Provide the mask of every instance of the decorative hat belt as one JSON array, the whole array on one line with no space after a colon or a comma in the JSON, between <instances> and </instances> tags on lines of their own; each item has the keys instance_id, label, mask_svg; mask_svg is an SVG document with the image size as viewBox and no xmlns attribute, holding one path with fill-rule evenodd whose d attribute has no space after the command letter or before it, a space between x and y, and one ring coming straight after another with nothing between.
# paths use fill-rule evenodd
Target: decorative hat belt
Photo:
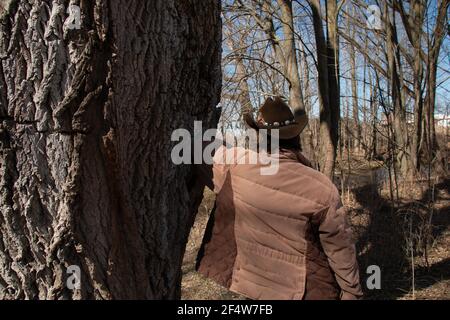
<instances>
[{"instance_id":1,"label":"decorative hat belt","mask_svg":"<svg viewBox=\"0 0 450 320\"><path fill-rule=\"evenodd\" d=\"M261 125L262 124L265 126L271 126L275 127L286 126L291 124L295 124L296 123L295 119L291 120L287 120L283 122L277 122L269 123L261 121Z\"/></svg>"}]
</instances>

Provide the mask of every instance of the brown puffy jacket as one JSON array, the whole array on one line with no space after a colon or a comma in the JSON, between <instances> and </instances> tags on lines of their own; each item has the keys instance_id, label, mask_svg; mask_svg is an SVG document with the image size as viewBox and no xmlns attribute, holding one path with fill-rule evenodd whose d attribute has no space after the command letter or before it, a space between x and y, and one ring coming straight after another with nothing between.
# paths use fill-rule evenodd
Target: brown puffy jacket
<instances>
[{"instance_id":1,"label":"brown puffy jacket","mask_svg":"<svg viewBox=\"0 0 450 320\"><path fill-rule=\"evenodd\" d=\"M327 177L310 167L308 162L301 154L285 150L276 155L279 161L279 171L274 175L261 175L262 164L220 164L215 161L213 167L199 166L199 170L206 183L216 193L216 206L211 215L197 260L197 270L201 273L233 291L252 299L353 299L362 296L359 280L359 274L351 230L337 189ZM248 149L244 152L233 150L241 157L248 155ZM215 159L223 152L223 146L216 154Z\"/></svg>"}]
</instances>

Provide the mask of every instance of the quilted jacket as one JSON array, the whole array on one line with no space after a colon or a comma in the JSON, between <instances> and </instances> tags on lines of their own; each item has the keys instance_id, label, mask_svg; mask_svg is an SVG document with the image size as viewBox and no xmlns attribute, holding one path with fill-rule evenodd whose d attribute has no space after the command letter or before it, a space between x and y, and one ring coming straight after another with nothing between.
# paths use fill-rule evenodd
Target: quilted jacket
<instances>
[{"instance_id":1,"label":"quilted jacket","mask_svg":"<svg viewBox=\"0 0 450 320\"><path fill-rule=\"evenodd\" d=\"M233 164L225 164L221 161L217 161L224 153L225 147L221 147L216 153L213 166L198 166L199 174L216 195L216 204L208 223L201 248L197 258L197 270L205 276L230 289L251 299L355 299L362 296L359 280L359 273L351 230L337 189L327 177L310 167L308 162L301 154L286 150L270 157L276 157L279 165L277 173L273 175L262 175L260 170L263 164L244 164L237 161ZM238 158L247 156L253 151L234 148Z\"/></svg>"}]
</instances>

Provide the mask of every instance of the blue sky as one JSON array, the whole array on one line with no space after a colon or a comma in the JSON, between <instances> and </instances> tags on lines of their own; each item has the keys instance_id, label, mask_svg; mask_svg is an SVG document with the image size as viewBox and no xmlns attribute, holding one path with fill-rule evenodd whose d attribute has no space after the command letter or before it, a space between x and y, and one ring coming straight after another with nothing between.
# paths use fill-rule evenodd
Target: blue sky
<instances>
[{"instance_id":1,"label":"blue sky","mask_svg":"<svg viewBox=\"0 0 450 320\"><path fill-rule=\"evenodd\" d=\"M450 47L449 36L447 35L444 40L440 53L438 67L437 86L437 107L449 105L450 93ZM309 50L315 54L314 35L312 28L312 22L309 16L308 8L305 1L297 1L294 5L296 30ZM341 109L343 110L344 101L351 93L348 82L345 78L350 76L350 67L346 50L345 51L346 42L341 38L340 70L341 80ZM438 0L429 0L428 17L428 22L431 29L433 28L437 10ZM399 41L406 47L410 46L401 23L400 17L397 17L398 33ZM362 55L357 54L357 77L361 82L364 77L364 60ZM224 75L232 75L235 71L233 65L228 65L224 70ZM345 19L340 16L340 24L339 28L345 30ZM358 85L358 96L363 97L363 85ZM230 53L228 47L224 43L223 50L224 57ZM311 69L314 69L313 59L309 56L308 63ZM255 100L262 95L258 92L252 92L252 96ZM366 35L371 39L376 39L374 33L369 31ZM317 100L315 100L315 105L313 114L318 114L318 109ZM255 87L253 84L254 78L248 82L252 90L255 91ZM317 79L311 78L311 82L314 86ZM281 32L277 30L277 35L282 38ZM367 4L374 4L374 1L366 1ZM366 88L366 98L368 98L368 88ZM360 11L360 17L365 18ZM408 10L407 4L405 2L406 10ZM426 43L422 46L426 49ZM257 100L253 104L258 105ZM426 23L423 29L426 30ZM361 104L363 100L361 99L359 103ZM437 109L437 113L442 112ZM224 3L230 2L227 0ZM248 26L241 26L244 28Z\"/></svg>"}]
</instances>

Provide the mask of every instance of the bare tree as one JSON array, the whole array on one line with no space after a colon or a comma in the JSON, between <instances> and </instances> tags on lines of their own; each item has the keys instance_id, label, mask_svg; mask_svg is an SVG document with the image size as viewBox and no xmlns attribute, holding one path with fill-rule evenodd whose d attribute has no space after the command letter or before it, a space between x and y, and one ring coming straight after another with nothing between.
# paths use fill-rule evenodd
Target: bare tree
<instances>
[{"instance_id":1,"label":"bare tree","mask_svg":"<svg viewBox=\"0 0 450 320\"><path fill-rule=\"evenodd\" d=\"M325 15L320 1L316 0L309 1L312 12L317 54L317 64L318 80L320 103L320 143L321 147L320 158L320 168L323 173L330 177L334 174L335 163L339 133L340 105L339 72L339 43L337 31L337 22L339 9L342 4L337 4L336 0L326 2ZM322 21L325 20L325 30Z\"/></svg>"}]
</instances>

